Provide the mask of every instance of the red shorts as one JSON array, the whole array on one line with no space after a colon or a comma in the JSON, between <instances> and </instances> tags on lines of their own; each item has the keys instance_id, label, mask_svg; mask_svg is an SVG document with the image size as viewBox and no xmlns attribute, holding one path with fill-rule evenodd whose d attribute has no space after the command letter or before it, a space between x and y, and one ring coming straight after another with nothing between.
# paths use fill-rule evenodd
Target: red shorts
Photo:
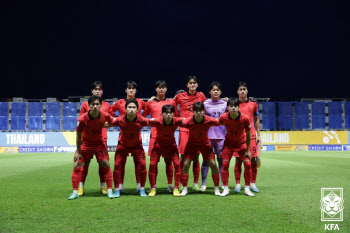
<instances>
[{"instance_id":1,"label":"red shorts","mask_svg":"<svg viewBox=\"0 0 350 233\"><path fill-rule=\"evenodd\" d=\"M189 136L189 130L185 128L180 128L179 133L179 143L178 148L179 154L183 155L185 153L185 149L188 142Z\"/></svg>"},{"instance_id":2,"label":"red shorts","mask_svg":"<svg viewBox=\"0 0 350 233\"><path fill-rule=\"evenodd\" d=\"M215 155L213 151L213 149L209 143L208 144L200 145L201 146L196 145L192 145L189 143L188 143L185 149L183 159L186 159L193 160L197 154L201 153L204 161L212 159L215 159Z\"/></svg>"},{"instance_id":3,"label":"red shorts","mask_svg":"<svg viewBox=\"0 0 350 233\"><path fill-rule=\"evenodd\" d=\"M99 144L96 145L96 148L99 147L101 151L102 150L106 149L107 150L107 154L108 154L107 145L107 139L102 141L102 144L103 142L105 148L103 148L103 146ZM95 150L95 146L90 147L86 146L82 143L81 148L79 149L83 150L83 147L85 151L91 150ZM93 153L92 155L88 155L85 159L93 159L94 155ZM83 163L84 161L84 159L79 159L79 162ZM103 160L104 159L98 160L98 159L96 154L95 153L97 161L98 162ZM76 150L74 154L78 153L77 152ZM109 159L109 154L108 157L107 159ZM82 152L81 152L82 154L84 153Z\"/></svg>"},{"instance_id":4,"label":"red shorts","mask_svg":"<svg viewBox=\"0 0 350 233\"><path fill-rule=\"evenodd\" d=\"M164 157L165 159L168 158L170 159L171 158L174 156L178 156L179 155L177 146L175 145L177 144L167 145L165 148L163 145L163 147L156 143L155 143L153 148L151 152L151 156L153 157L156 153L160 158L160 155ZM158 161L159 163L159 160Z\"/></svg>"},{"instance_id":5,"label":"red shorts","mask_svg":"<svg viewBox=\"0 0 350 233\"><path fill-rule=\"evenodd\" d=\"M253 159L253 157L257 157L258 155L257 151L256 138L252 138L254 139L251 139L250 146L250 150L252 157Z\"/></svg>"},{"instance_id":6,"label":"red shorts","mask_svg":"<svg viewBox=\"0 0 350 233\"><path fill-rule=\"evenodd\" d=\"M128 157L129 153L133 154L132 155L132 156L136 156L138 159L145 160L145 155L144 150L141 144L132 148L127 148L120 144L119 143L116 149L115 156L119 156Z\"/></svg>"},{"instance_id":7,"label":"red shorts","mask_svg":"<svg viewBox=\"0 0 350 233\"><path fill-rule=\"evenodd\" d=\"M249 159L249 158L245 156L246 148L246 143L245 143L238 146L233 146L229 145L229 146L224 145L224 148L222 154L222 159L225 160L231 160L232 156L239 158L242 162L243 161L246 159L250 160Z\"/></svg>"},{"instance_id":8,"label":"red shorts","mask_svg":"<svg viewBox=\"0 0 350 233\"><path fill-rule=\"evenodd\" d=\"M109 156L107 148L105 143L102 142L97 145L95 145L92 147L88 145L84 145L84 143L81 147L81 152L84 161L87 159L92 159L95 154L97 161L98 162L99 162L103 160L109 160Z\"/></svg>"}]
</instances>

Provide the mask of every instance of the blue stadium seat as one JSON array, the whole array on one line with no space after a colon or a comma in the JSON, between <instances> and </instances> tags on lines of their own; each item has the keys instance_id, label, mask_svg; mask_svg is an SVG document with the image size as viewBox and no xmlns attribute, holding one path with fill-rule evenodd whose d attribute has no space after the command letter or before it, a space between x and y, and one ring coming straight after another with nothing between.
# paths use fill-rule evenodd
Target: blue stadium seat
<instances>
[{"instance_id":1,"label":"blue stadium seat","mask_svg":"<svg viewBox=\"0 0 350 233\"><path fill-rule=\"evenodd\" d=\"M293 122L292 117L293 119L292 107L292 103L290 102L279 102L279 129L288 130L292 130L293 128Z\"/></svg>"},{"instance_id":2,"label":"blue stadium seat","mask_svg":"<svg viewBox=\"0 0 350 233\"><path fill-rule=\"evenodd\" d=\"M276 128L276 106L275 102L263 102L262 105L263 119L262 126L263 124L263 129L271 130L275 130Z\"/></svg>"},{"instance_id":3,"label":"blue stadium seat","mask_svg":"<svg viewBox=\"0 0 350 233\"><path fill-rule=\"evenodd\" d=\"M0 102L0 130L8 130L8 102Z\"/></svg>"},{"instance_id":4,"label":"blue stadium seat","mask_svg":"<svg viewBox=\"0 0 350 233\"><path fill-rule=\"evenodd\" d=\"M62 129L65 130L74 130L76 129L77 121L77 117L75 116L63 116L62 123Z\"/></svg>"},{"instance_id":5,"label":"blue stadium seat","mask_svg":"<svg viewBox=\"0 0 350 233\"><path fill-rule=\"evenodd\" d=\"M11 114L11 130L25 130L25 121L26 107L26 103L20 102L14 102L16 103L12 103Z\"/></svg>"},{"instance_id":6,"label":"blue stadium seat","mask_svg":"<svg viewBox=\"0 0 350 233\"><path fill-rule=\"evenodd\" d=\"M8 102L0 102L0 116L8 116Z\"/></svg>"},{"instance_id":7,"label":"blue stadium seat","mask_svg":"<svg viewBox=\"0 0 350 233\"><path fill-rule=\"evenodd\" d=\"M62 129L65 130L74 130L76 129L77 117L77 103L73 102L64 102L63 105L63 110Z\"/></svg>"},{"instance_id":8,"label":"blue stadium seat","mask_svg":"<svg viewBox=\"0 0 350 233\"><path fill-rule=\"evenodd\" d=\"M43 103L39 102L32 102L28 103L28 129L31 130L42 130L43 110Z\"/></svg>"},{"instance_id":9,"label":"blue stadium seat","mask_svg":"<svg viewBox=\"0 0 350 233\"><path fill-rule=\"evenodd\" d=\"M309 129L309 114L308 103L306 102L296 102L295 105L295 129L301 130L305 129L305 130Z\"/></svg>"},{"instance_id":10,"label":"blue stadium seat","mask_svg":"<svg viewBox=\"0 0 350 233\"><path fill-rule=\"evenodd\" d=\"M325 103L323 102L312 102L312 129L324 129L326 128L325 117Z\"/></svg>"},{"instance_id":11,"label":"blue stadium seat","mask_svg":"<svg viewBox=\"0 0 350 233\"><path fill-rule=\"evenodd\" d=\"M342 128L342 109L341 102L329 102L328 105L329 126L329 129L338 130L336 129L341 130Z\"/></svg>"},{"instance_id":12,"label":"blue stadium seat","mask_svg":"<svg viewBox=\"0 0 350 233\"><path fill-rule=\"evenodd\" d=\"M50 103L46 103L46 130L60 130L60 103L56 102L48 102Z\"/></svg>"},{"instance_id":13,"label":"blue stadium seat","mask_svg":"<svg viewBox=\"0 0 350 233\"><path fill-rule=\"evenodd\" d=\"M77 114L77 103L73 102L64 102L63 105L63 116L75 116L76 118Z\"/></svg>"},{"instance_id":14,"label":"blue stadium seat","mask_svg":"<svg viewBox=\"0 0 350 233\"><path fill-rule=\"evenodd\" d=\"M350 129L350 102L344 102L345 118L345 127L346 129Z\"/></svg>"}]
</instances>

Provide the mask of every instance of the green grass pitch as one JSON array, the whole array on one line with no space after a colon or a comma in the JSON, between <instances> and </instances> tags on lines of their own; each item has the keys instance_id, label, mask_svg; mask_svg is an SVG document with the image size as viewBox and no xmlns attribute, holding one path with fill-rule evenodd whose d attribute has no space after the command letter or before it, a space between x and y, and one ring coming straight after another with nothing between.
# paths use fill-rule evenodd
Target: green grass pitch
<instances>
[{"instance_id":1,"label":"green grass pitch","mask_svg":"<svg viewBox=\"0 0 350 233\"><path fill-rule=\"evenodd\" d=\"M141 198L136 194L135 187L134 168L132 159L128 158L124 186L127 192L118 199L109 199L99 193L99 183L96 160L92 161L85 187L86 195L76 200L68 201L67 198L72 191L71 178L73 153L9 154L0 154L0 232L190 232L325 232L325 223L337 223L341 232L350 232L350 152L301 152L262 152L262 166L258 171L257 185L261 192L254 197L243 196L243 189L240 194L233 194L234 178L232 162L230 169L230 180L231 194L226 197L216 197L213 193L213 184L209 173L207 193L195 193L192 189L187 197L175 197L166 193L166 183L165 168L163 160L159 163L158 184L158 194L154 197ZM344 222L321 222L320 202L321 188L340 187L344 188ZM193 179L190 175L189 188L193 183ZM147 178L146 190L150 189Z\"/></svg>"}]
</instances>

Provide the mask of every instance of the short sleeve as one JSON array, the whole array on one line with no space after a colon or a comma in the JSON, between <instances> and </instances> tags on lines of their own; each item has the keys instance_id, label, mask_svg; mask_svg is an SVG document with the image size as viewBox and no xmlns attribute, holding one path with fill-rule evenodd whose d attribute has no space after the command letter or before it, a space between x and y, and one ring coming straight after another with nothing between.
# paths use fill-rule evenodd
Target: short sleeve
<instances>
[{"instance_id":1,"label":"short sleeve","mask_svg":"<svg viewBox=\"0 0 350 233\"><path fill-rule=\"evenodd\" d=\"M151 102L146 102L144 110L142 114L143 117L147 117L150 113Z\"/></svg>"},{"instance_id":2,"label":"short sleeve","mask_svg":"<svg viewBox=\"0 0 350 233\"><path fill-rule=\"evenodd\" d=\"M84 129L86 125L85 121L81 119L78 119L76 129L77 132L83 132Z\"/></svg>"}]
</instances>

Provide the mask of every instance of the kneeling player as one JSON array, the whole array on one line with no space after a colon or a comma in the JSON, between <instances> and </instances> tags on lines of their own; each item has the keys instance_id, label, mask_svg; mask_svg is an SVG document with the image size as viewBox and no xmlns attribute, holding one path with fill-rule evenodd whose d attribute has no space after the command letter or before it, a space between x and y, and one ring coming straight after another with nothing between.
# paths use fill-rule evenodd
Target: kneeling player
<instances>
[{"instance_id":1,"label":"kneeling player","mask_svg":"<svg viewBox=\"0 0 350 233\"><path fill-rule=\"evenodd\" d=\"M92 159L94 154L98 162L102 168L102 173L105 179L107 186L107 194L108 198L114 198L112 191L112 174L110 168L108 151L106 145L102 139L102 130L104 127L106 121L110 123L115 119L107 113L100 111L102 101L101 97L93 95L88 100L90 111L81 115L78 120L76 131L77 131L76 141L77 147L77 152L74 156L74 167L72 177L73 193L69 196L68 200L76 199L79 197L78 192L79 183L81 176L80 169L82 165L81 158L84 162L87 159Z\"/></svg>"},{"instance_id":2,"label":"kneeling player","mask_svg":"<svg viewBox=\"0 0 350 233\"><path fill-rule=\"evenodd\" d=\"M113 173L114 179L115 188L114 197L120 197L120 184L122 177L122 171L124 171L125 167L126 160L130 152L133 154L134 162L139 172L138 174L140 178L140 197L147 197L144 188L147 176L145 156L144 150L142 144L141 131L142 127L148 125L149 119L147 119L138 114L138 101L134 100L127 100L125 106L126 114L119 117L115 119L112 123L113 126L120 126L120 134L115 154L115 164Z\"/></svg>"},{"instance_id":3,"label":"kneeling player","mask_svg":"<svg viewBox=\"0 0 350 233\"><path fill-rule=\"evenodd\" d=\"M188 194L187 184L189 175L188 174L189 169L191 162L197 154L201 153L204 161L206 161L210 168L211 168L214 185L214 192L216 196L220 195L219 187L219 179L220 181L219 170L215 161L215 156L208 137L208 131L210 127L219 125L218 121L214 118L204 115L204 106L202 102L197 102L193 104L193 111L194 115L185 119L183 122L183 127L189 128L189 137L184 153L184 160L181 177L181 181L183 185L183 190L179 196L184 196Z\"/></svg>"},{"instance_id":4,"label":"kneeling player","mask_svg":"<svg viewBox=\"0 0 350 233\"><path fill-rule=\"evenodd\" d=\"M157 133L155 138L155 142L151 152L151 156L149 170L149 179L151 186L151 191L148 196L156 196L156 191L157 165L160 159L161 154L164 158L164 159L172 162L174 166L175 170L175 185L173 191L173 196L179 196L180 194L178 189L180 180L181 172L178 150L175 140L174 133L177 128L182 124L182 119L178 118L174 118L174 114L175 110L174 106L170 105L164 105L162 108L162 117L156 118L151 118L149 124L157 129Z\"/></svg>"},{"instance_id":5,"label":"kneeling player","mask_svg":"<svg viewBox=\"0 0 350 233\"><path fill-rule=\"evenodd\" d=\"M245 170L244 171L245 185L244 194L248 196L254 196L254 194L250 192L249 188L251 176L251 164L250 160L251 156L250 149L250 130L251 126L249 122L249 118L245 115L239 112L239 103L238 99L230 98L227 105L228 112L220 116L219 120L220 124L225 125L227 133L225 137L224 148L222 154L223 164L222 175L222 179L224 187L223 194L222 192L221 196L227 196L229 193L228 183L229 177L229 167L232 156L235 156L237 160L242 161L244 165Z\"/></svg>"}]
</instances>

